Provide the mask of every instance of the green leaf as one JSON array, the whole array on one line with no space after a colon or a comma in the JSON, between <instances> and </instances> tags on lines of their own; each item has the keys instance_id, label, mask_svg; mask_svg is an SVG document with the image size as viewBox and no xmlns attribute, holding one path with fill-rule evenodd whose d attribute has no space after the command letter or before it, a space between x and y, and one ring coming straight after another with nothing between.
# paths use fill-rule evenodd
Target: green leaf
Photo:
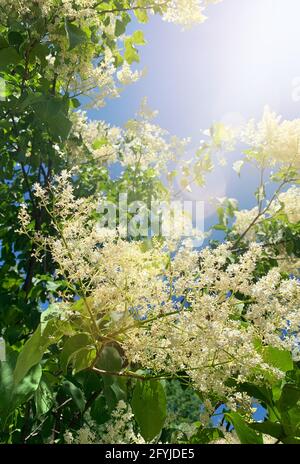
<instances>
[{"instance_id":1,"label":"green leaf","mask_svg":"<svg viewBox=\"0 0 300 464\"><path fill-rule=\"evenodd\" d=\"M67 35L69 43L69 50L71 50L80 45L88 41L88 37L85 31L84 31L74 24L67 20L65 20L65 28Z\"/></svg>"},{"instance_id":2,"label":"green leaf","mask_svg":"<svg viewBox=\"0 0 300 464\"><path fill-rule=\"evenodd\" d=\"M31 367L32 367L40 362L47 345L43 339L41 331L41 327L40 325L34 333L26 343L23 348L19 355L14 373L14 380L17 385L24 377Z\"/></svg>"},{"instance_id":3,"label":"green leaf","mask_svg":"<svg viewBox=\"0 0 300 464\"><path fill-rule=\"evenodd\" d=\"M123 361L122 360L122 356L121 358L120 354L116 348L112 346L104 346L99 357L99 361L97 363L97 367L102 370L109 372L118 372L121 370Z\"/></svg>"},{"instance_id":4,"label":"green leaf","mask_svg":"<svg viewBox=\"0 0 300 464\"><path fill-rule=\"evenodd\" d=\"M135 387L131 404L135 418L141 430L141 434L146 441L150 441L156 437L162 430L166 417L166 398L165 391L161 383L158 381L150 380L152 381L138 381Z\"/></svg>"},{"instance_id":5,"label":"green leaf","mask_svg":"<svg viewBox=\"0 0 300 464\"><path fill-rule=\"evenodd\" d=\"M96 398L92 405L90 415L91 413L91 418L98 424L100 425L104 423L109 419L109 415L106 406L106 402L105 397L101 395Z\"/></svg>"},{"instance_id":6,"label":"green leaf","mask_svg":"<svg viewBox=\"0 0 300 464\"><path fill-rule=\"evenodd\" d=\"M126 386L122 384L122 380L116 376L110 375L101 375L104 386L104 395L110 412L114 409L116 405L121 399L125 400L127 395L126 394ZM109 372L118 372L122 369L123 362L122 358L119 352L115 347L111 346L105 346L102 350L97 363L97 367L102 370Z\"/></svg>"},{"instance_id":7,"label":"green leaf","mask_svg":"<svg viewBox=\"0 0 300 464\"><path fill-rule=\"evenodd\" d=\"M261 434L255 431L246 423L241 415L235 412L225 413L225 418L233 425L236 432L242 444L263 444L263 439Z\"/></svg>"},{"instance_id":8,"label":"green leaf","mask_svg":"<svg viewBox=\"0 0 300 464\"><path fill-rule=\"evenodd\" d=\"M14 388L13 375L13 369L8 362L1 362L0 365L0 416L3 420L7 415L10 408L11 399L12 395L12 392Z\"/></svg>"},{"instance_id":9,"label":"green leaf","mask_svg":"<svg viewBox=\"0 0 300 464\"><path fill-rule=\"evenodd\" d=\"M93 142L92 147L92 148L96 150L108 144L108 142L107 138L103 138L105 137L98 139L97 139Z\"/></svg>"},{"instance_id":10,"label":"green leaf","mask_svg":"<svg viewBox=\"0 0 300 464\"><path fill-rule=\"evenodd\" d=\"M6 69L9 65L14 65L18 64L21 60L20 56L14 47L10 47L6 48L0 49L0 70Z\"/></svg>"},{"instance_id":11,"label":"green leaf","mask_svg":"<svg viewBox=\"0 0 300 464\"><path fill-rule=\"evenodd\" d=\"M28 106L30 106L34 105L38 103L45 103L46 99L44 95L40 92L31 92L33 93L29 93L22 102L20 106L20 107L21 110L25 110Z\"/></svg>"},{"instance_id":12,"label":"green leaf","mask_svg":"<svg viewBox=\"0 0 300 464\"><path fill-rule=\"evenodd\" d=\"M71 101L72 107L76 109L80 107L81 105L81 103L77 98L73 98Z\"/></svg>"},{"instance_id":13,"label":"green leaf","mask_svg":"<svg viewBox=\"0 0 300 464\"><path fill-rule=\"evenodd\" d=\"M40 362L45 352L49 346L57 342L64 335L66 322L53 319L51 319L45 323L39 325L35 332L25 344L18 357L14 373L14 380L15 384L18 384L32 367Z\"/></svg>"},{"instance_id":14,"label":"green leaf","mask_svg":"<svg viewBox=\"0 0 300 464\"><path fill-rule=\"evenodd\" d=\"M281 440L283 444L298 444L299 446L300 442L300 438L292 437L290 436Z\"/></svg>"},{"instance_id":15,"label":"green leaf","mask_svg":"<svg viewBox=\"0 0 300 464\"><path fill-rule=\"evenodd\" d=\"M226 226L221 224L218 224L212 227L216 230L226 231L227 229L227 227Z\"/></svg>"},{"instance_id":16,"label":"green leaf","mask_svg":"<svg viewBox=\"0 0 300 464\"><path fill-rule=\"evenodd\" d=\"M118 37L123 34L125 33L126 29L126 24L118 19L116 20L115 31L115 35Z\"/></svg>"},{"instance_id":17,"label":"green leaf","mask_svg":"<svg viewBox=\"0 0 300 464\"><path fill-rule=\"evenodd\" d=\"M132 64L134 62L139 62L139 56L137 51L135 47L134 46L132 38L126 38L124 44L125 44L125 48L124 59L130 64Z\"/></svg>"},{"instance_id":18,"label":"green leaf","mask_svg":"<svg viewBox=\"0 0 300 464\"><path fill-rule=\"evenodd\" d=\"M10 31L8 34L8 38L10 45L20 47L24 40L24 37L19 32L15 31Z\"/></svg>"},{"instance_id":19,"label":"green leaf","mask_svg":"<svg viewBox=\"0 0 300 464\"><path fill-rule=\"evenodd\" d=\"M260 423L256 423L250 424L250 427L254 430L263 434L266 434L278 439L282 438L284 435L284 431L282 427L279 423L272 422L268 420L267 421Z\"/></svg>"},{"instance_id":20,"label":"green leaf","mask_svg":"<svg viewBox=\"0 0 300 464\"><path fill-rule=\"evenodd\" d=\"M280 410L285 411L290 409L296 406L300 400L300 388L294 385L289 384L285 384L283 387L281 396L278 402L277 403L280 409Z\"/></svg>"},{"instance_id":21,"label":"green leaf","mask_svg":"<svg viewBox=\"0 0 300 464\"><path fill-rule=\"evenodd\" d=\"M146 10L138 9L133 11L136 17L140 23L147 23L149 19L148 18L148 14Z\"/></svg>"},{"instance_id":22,"label":"green leaf","mask_svg":"<svg viewBox=\"0 0 300 464\"><path fill-rule=\"evenodd\" d=\"M143 31L139 30L133 33L132 38L133 42L137 45L144 45L146 44L146 40L145 40Z\"/></svg>"},{"instance_id":23,"label":"green leaf","mask_svg":"<svg viewBox=\"0 0 300 464\"><path fill-rule=\"evenodd\" d=\"M72 126L71 122L67 115L68 115L67 101L60 97L51 97L43 100L35 102L34 107L35 112L38 118L41 122L45 124L53 138L56 140L62 139L62 141L66 140L70 133Z\"/></svg>"},{"instance_id":24,"label":"green leaf","mask_svg":"<svg viewBox=\"0 0 300 464\"><path fill-rule=\"evenodd\" d=\"M39 385L42 373L41 365L34 366L17 386L14 382L14 361L13 363L9 360L4 362L0 362L0 422L3 429L8 416L18 407L27 401L33 396Z\"/></svg>"},{"instance_id":25,"label":"green leaf","mask_svg":"<svg viewBox=\"0 0 300 464\"><path fill-rule=\"evenodd\" d=\"M50 382L47 382L46 378L42 378L34 396L35 400L36 413L38 418L45 414L50 410L54 403L54 395L51 387L49 383Z\"/></svg>"},{"instance_id":26,"label":"green leaf","mask_svg":"<svg viewBox=\"0 0 300 464\"><path fill-rule=\"evenodd\" d=\"M73 375L74 375L79 372L88 368L92 365L96 358L97 354L96 350L94 347L90 346L91 347L86 347L79 350L72 355L71 359L73 367Z\"/></svg>"},{"instance_id":27,"label":"green leaf","mask_svg":"<svg viewBox=\"0 0 300 464\"><path fill-rule=\"evenodd\" d=\"M96 372L92 371L85 371L87 372L82 372L78 373L75 377L76 381L77 382L81 385L86 397L89 398L96 393L100 393L101 392L103 388L103 384L101 376L99 376Z\"/></svg>"},{"instance_id":28,"label":"green leaf","mask_svg":"<svg viewBox=\"0 0 300 464\"><path fill-rule=\"evenodd\" d=\"M64 381L63 384L63 389L67 394L71 396L74 402L78 408L80 412L84 412L86 402L85 399L83 392L73 383L69 381Z\"/></svg>"},{"instance_id":29,"label":"green leaf","mask_svg":"<svg viewBox=\"0 0 300 464\"><path fill-rule=\"evenodd\" d=\"M15 406L21 405L24 402L36 391L39 385L42 374L42 369L40 363L31 368L27 375L21 380L23 381L15 385L13 393Z\"/></svg>"},{"instance_id":30,"label":"green leaf","mask_svg":"<svg viewBox=\"0 0 300 464\"><path fill-rule=\"evenodd\" d=\"M196 434L189 438L189 444L208 444L213 441L217 440L220 438L224 438L224 435L221 430L220 430L216 428L204 428L200 426Z\"/></svg>"},{"instance_id":31,"label":"green leaf","mask_svg":"<svg viewBox=\"0 0 300 464\"><path fill-rule=\"evenodd\" d=\"M279 369L284 372L287 372L293 370L293 363L292 356L290 352L286 350L282 350L270 346L263 349L263 357L265 362Z\"/></svg>"},{"instance_id":32,"label":"green leaf","mask_svg":"<svg viewBox=\"0 0 300 464\"><path fill-rule=\"evenodd\" d=\"M40 61L43 66L47 66L47 62L46 58L48 54L49 56L49 49L47 45L45 44L38 43L31 49L30 54L30 63L35 62L36 58Z\"/></svg>"},{"instance_id":33,"label":"green leaf","mask_svg":"<svg viewBox=\"0 0 300 464\"><path fill-rule=\"evenodd\" d=\"M9 47L9 44L7 40L2 36L0 36L0 49L6 48Z\"/></svg>"},{"instance_id":34,"label":"green leaf","mask_svg":"<svg viewBox=\"0 0 300 464\"><path fill-rule=\"evenodd\" d=\"M65 374L67 372L67 368L69 364L72 360L72 355L74 359L75 353L91 344L92 342L90 335L86 333L77 334L67 339L64 345L60 358L61 362L61 366Z\"/></svg>"},{"instance_id":35,"label":"green leaf","mask_svg":"<svg viewBox=\"0 0 300 464\"><path fill-rule=\"evenodd\" d=\"M250 396L255 399L260 401L267 405L271 405L273 404L272 391L269 389L263 386L259 386L249 383L246 382L238 385L238 390L242 392L245 392Z\"/></svg>"}]
</instances>

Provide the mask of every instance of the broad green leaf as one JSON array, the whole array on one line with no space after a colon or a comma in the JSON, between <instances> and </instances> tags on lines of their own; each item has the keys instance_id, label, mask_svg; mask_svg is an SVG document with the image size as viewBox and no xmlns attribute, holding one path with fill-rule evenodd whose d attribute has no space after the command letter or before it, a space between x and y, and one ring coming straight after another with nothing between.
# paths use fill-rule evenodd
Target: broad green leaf
<instances>
[{"instance_id":1,"label":"broad green leaf","mask_svg":"<svg viewBox=\"0 0 300 464\"><path fill-rule=\"evenodd\" d=\"M30 399L38 388L42 373L41 365L34 366L17 386L14 382L14 367L10 362L6 361L4 362L0 362L0 423L2 428L4 428L7 417L18 407Z\"/></svg>"},{"instance_id":2,"label":"broad green leaf","mask_svg":"<svg viewBox=\"0 0 300 464\"><path fill-rule=\"evenodd\" d=\"M296 437L294 436L300 437L300 408L298 403L295 407L290 408L286 410L281 410L281 422L285 432L285 435L289 437Z\"/></svg>"},{"instance_id":3,"label":"broad green leaf","mask_svg":"<svg viewBox=\"0 0 300 464\"><path fill-rule=\"evenodd\" d=\"M109 418L108 409L107 411L105 397L101 395L96 398L91 407L91 418L99 425L100 425L106 422Z\"/></svg>"},{"instance_id":4,"label":"broad green leaf","mask_svg":"<svg viewBox=\"0 0 300 464\"><path fill-rule=\"evenodd\" d=\"M123 34L125 33L126 29L126 24L118 19L116 20L115 31L115 35L118 37Z\"/></svg>"},{"instance_id":5,"label":"broad green leaf","mask_svg":"<svg viewBox=\"0 0 300 464\"><path fill-rule=\"evenodd\" d=\"M208 444L213 441L217 440L220 438L224 438L224 435L221 430L220 430L216 428L204 428L200 426L196 434L189 438L189 444Z\"/></svg>"},{"instance_id":6,"label":"broad green leaf","mask_svg":"<svg viewBox=\"0 0 300 464\"><path fill-rule=\"evenodd\" d=\"M146 441L150 441L156 437L162 430L166 417L166 394L161 382L152 380L150 381L138 381L135 387L131 404L135 418L141 430L141 434Z\"/></svg>"},{"instance_id":7,"label":"broad green leaf","mask_svg":"<svg viewBox=\"0 0 300 464\"><path fill-rule=\"evenodd\" d=\"M0 70L6 69L9 65L14 65L18 64L21 60L20 56L14 47L7 47L9 48L4 48L0 49Z\"/></svg>"},{"instance_id":8,"label":"broad green leaf","mask_svg":"<svg viewBox=\"0 0 300 464\"><path fill-rule=\"evenodd\" d=\"M299 446L300 442L300 438L298 438L290 436L290 437L285 438L281 440L283 444L298 444Z\"/></svg>"},{"instance_id":9,"label":"broad green leaf","mask_svg":"<svg viewBox=\"0 0 300 464\"><path fill-rule=\"evenodd\" d=\"M61 366L64 372L66 373L67 372L67 368L71 360L72 355L73 355L81 349L84 348L88 347L92 342L90 335L86 333L81 333L83 334L77 334L67 339L64 345L60 358L61 362Z\"/></svg>"},{"instance_id":10,"label":"broad green leaf","mask_svg":"<svg viewBox=\"0 0 300 464\"><path fill-rule=\"evenodd\" d=\"M88 37L85 31L84 31L74 24L67 20L65 22L65 28L67 35L69 43L69 50L71 50L80 45L88 41Z\"/></svg>"},{"instance_id":11,"label":"broad green leaf","mask_svg":"<svg viewBox=\"0 0 300 464\"><path fill-rule=\"evenodd\" d=\"M40 362L45 351L48 346L46 342L43 338L41 331L41 327L40 325L24 346L18 357L18 358L14 373L14 382L17 384L22 380L29 370L32 367Z\"/></svg>"},{"instance_id":12,"label":"broad green leaf","mask_svg":"<svg viewBox=\"0 0 300 464\"><path fill-rule=\"evenodd\" d=\"M139 56L137 50L134 46L132 38L126 38L124 44L125 44L125 48L124 59L130 64L132 64L134 62L139 62Z\"/></svg>"},{"instance_id":13,"label":"broad green leaf","mask_svg":"<svg viewBox=\"0 0 300 464\"><path fill-rule=\"evenodd\" d=\"M122 366L122 358L120 354L116 348L112 346L104 346L100 354L99 359L96 366L103 370L109 372L118 372L121 370Z\"/></svg>"},{"instance_id":14,"label":"broad green leaf","mask_svg":"<svg viewBox=\"0 0 300 464\"><path fill-rule=\"evenodd\" d=\"M293 370L293 362L291 353L289 352L290 351L282 350L270 346L263 349L263 357L265 362L268 363L284 372L289 372L287 371Z\"/></svg>"},{"instance_id":15,"label":"broad green leaf","mask_svg":"<svg viewBox=\"0 0 300 464\"><path fill-rule=\"evenodd\" d=\"M63 389L67 394L71 396L73 400L80 412L83 412L85 408L86 401L83 393L81 389L79 388L73 383L69 381L64 381L63 384Z\"/></svg>"},{"instance_id":16,"label":"broad green leaf","mask_svg":"<svg viewBox=\"0 0 300 464\"><path fill-rule=\"evenodd\" d=\"M7 40L2 36L0 36L0 49L6 48L9 47L9 44Z\"/></svg>"},{"instance_id":17,"label":"broad green leaf","mask_svg":"<svg viewBox=\"0 0 300 464\"><path fill-rule=\"evenodd\" d=\"M13 369L8 362L0 362L0 417L6 417L10 408L11 399L12 395L12 392L14 388L13 373Z\"/></svg>"},{"instance_id":18,"label":"broad green leaf","mask_svg":"<svg viewBox=\"0 0 300 464\"><path fill-rule=\"evenodd\" d=\"M38 118L48 129L54 140L59 140L61 137L62 141L67 139L72 128L72 124L68 117L68 101L59 97L49 97L41 102L36 102L34 105L34 109L36 114Z\"/></svg>"},{"instance_id":19,"label":"broad green leaf","mask_svg":"<svg viewBox=\"0 0 300 464\"><path fill-rule=\"evenodd\" d=\"M37 57L43 66L46 66L47 64L46 56L49 55L49 49L47 45L45 44L38 43L31 49L30 56L30 61L34 63Z\"/></svg>"},{"instance_id":20,"label":"broad green leaf","mask_svg":"<svg viewBox=\"0 0 300 464\"><path fill-rule=\"evenodd\" d=\"M46 378L42 378L38 387L38 388L35 393L35 404L37 417L40 417L48 412L51 408L54 403L54 394L50 385Z\"/></svg>"},{"instance_id":21,"label":"broad green leaf","mask_svg":"<svg viewBox=\"0 0 300 464\"><path fill-rule=\"evenodd\" d=\"M238 390L242 392L246 392L249 396L266 404L267 405L273 404L272 394L271 390L264 386L258 386L250 383L244 382L246 383L240 384L237 385Z\"/></svg>"},{"instance_id":22,"label":"broad green leaf","mask_svg":"<svg viewBox=\"0 0 300 464\"><path fill-rule=\"evenodd\" d=\"M29 106L39 103L45 103L46 99L44 95L40 92L36 92L32 93L29 93L22 102L20 106L21 110L24 110Z\"/></svg>"},{"instance_id":23,"label":"broad green leaf","mask_svg":"<svg viewBox=\"0 0 300 464\"><path fill-rule=\"evenodd\" d=\"M40 362L45 352L49 346L61 339L65 332L64 328L67 323L63 321L51 319L47 322L39 325L35 332L25 344L18 357L14 373L14 380L15 384L18 384L32 367Z\"/></svg>"},{"instance_id":24,"label":"broad green leaf","mask_svg":"<svg viewBox=\"0 0 300 464\"><path fill-rule=\"evenodd\" d=\"M268 420L267 421L260 423L256 423L250 424L250 427L254 430L263 434L266 434L278 439L282 438L284 435L284 431L282 427L279 423L272 422Z\"/></svg>"},{"instance_id":25,"label":"broad green leaf","mask_svg":"<svg viewBox=\"0 0 300 464\"><path fill-rule=\"evenodd\" d=\"M93 346L89 346L81 349L72 354L70 360L73 366L73 375L74 375L79 372L88 368L92 365L96 358L97 354L96 350Z\"/></svg>"},{"instance_id":26,"label":"broad green leaf","mask_svg":"<svg viewBox=\"0 0 300 464\"><path fill-rule=\"evenodd\" d=\"M40 383L41 378L42 374L42 369L40 364L36 364L38 365L33 366L24 378L19 383L15 384L13 394L13 398L15 406L16 407L20 405L30 398L37 389Z\"/></svg>"},{"instance_id":27,"label":"broad green leaf","mask_svg":"<svg viewBox=\"0 0 300 464\"><path fill-rule=\"evenodd\" d=\"M122 399L126 399L126 387L122 383L122 379L116 376L110 375L101 375L104 386L104 395L110 412L115 408L118 402ZM105 346L102 350L99 359L97 363L97 367L102 370L109 372L118 372L121 370L123 362L122 358L120 354L116 348L112 346Z\"/></svg>"},{"instance_id":28,"label":"broad green leaf","mask_svg":"<svg viewBox=\"0 0 300 464\"><path fill-rule=\"evenodd\" d=\"M248 425L240 414L235 412L231 412L225 414L226 419L232 424L242 444L263 444L263 439L261 434L255 431Z\"/></svg>"},{"instance_id":29,"label":"broad green leaf","mask_svg":"<svg viewBox=\"0 0 300 464\"><path fill-rule=\"evenodd\" d=\"M93 149L97 150L98 149L102 147L103 146L108 144L108 140L107 139L103 137L103 138L95 140L92 145Z\"/></svg>"},{"instance_id":30,"label":"broad green leaf","mask_svg":"<svg viewBox=\"0 0 300 464\"><path fill-rule=\"evenodd\" d=\"M143 31L138 30L133 33L132 38L133 42L137 45L144 45L146 44L146 40L145 40Z\"/></svg>"},{"instance_id":31,"label":"broad green leaf","mask_svg":"<svg viewBox=\"0 0 300 464\"><path fill-rule=\"evenodd\" d=\"M85 372L81 372L75 375L76 382L80 384L82 386L82 390L83 390L86 397L89 398L96 393L98 393L102 392L103 388L103 386L102 377L97 374L96 372L92 371L87 371Z\"/></svg>"},{"instance_id":32,"label":"broad green leaf","mask_svg":"<svg viewBox=\"0 0 300 464\"><path fill-rule=\"evenodd\" d=\"M77 98L73 98L71 101L72 107L76 109L80 107L81 105L81 103Z\"/></svg>"},{"instance_id":33,"label":"broad green leaf","mask_svg":"<svg viewBox=\"0 0 300 464\"><path fill-rule=\"evenodd\" d=\"M283 387L281 396L278 402L277 403L280 409L280 410L285 411L295 407L300 401L300 388L294 385L289 384L285 384ZM300 403L299 406L300 408Z\"/></svg>"},{"instance_id":34,"label":"broad green leaf","mask_svg":"<svg viewBox=\"0 0 300 464\"><path fill-rule=\"evenodd\" d=\"M146 10L138 9L133 11L136 17L140 23L147 23L149 19L148 16L148 14Z\"/></svg>"},{"instance_id":35,"label":"broad green leaf","mask_svg":"<svg viewBox=\"0 0 300 464\"><path fill-rule=\"evenodd\" d=\"M64 141L67 139L70 133L72 126L72 124L68 117L67 117L62 113L57 113L56 118L54 117L48 120L50 130L53 136L58 136Z\"/></svg>"},{"instance_id":36,"label":"broad green leaf","mask_svg":"<svg viewBox=\"0 0 300 464\"><path fill-rule=\"evenodd\" d=\"M22 34L16 31L12 30L8 33L8 38L10 45L18 47L20 47L24 40L24 38Z\"/></svg>"}]
</instances>

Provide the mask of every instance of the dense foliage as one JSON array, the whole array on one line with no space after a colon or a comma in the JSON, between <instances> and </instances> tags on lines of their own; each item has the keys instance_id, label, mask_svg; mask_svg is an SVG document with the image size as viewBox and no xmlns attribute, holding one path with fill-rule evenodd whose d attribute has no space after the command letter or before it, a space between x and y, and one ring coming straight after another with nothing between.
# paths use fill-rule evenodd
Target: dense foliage
<instances>
[{"instance_id":1,"label":"dense foliage","mask_svg":"<svg viewBox=\"0 0 300 464\"><path fill-rule=\"evenodd\" d=\"M186 0L110 0L0 0L0 74L4 91L0 103L0 216L1 250L0 275L0 332L6 343L6 359L0 362L0 443L253 443L300 443L300 295L299 272L300 255L299 120L285 121L266 108L260 123L251 121L238 130L215 123L191 160L185 154L189 140L178 140L154 123L155 115L143 100L140 112L122 128L112 127L102 121L90 121L82 108L84 102L97 108L142 76L134 64L139 61L138 48L146 43L141 29L129 35L126 31L131 21L146 23L152 14L160 14L164 20L187 27L205 19L203 12L210 1ZM172 201L182 197L196 185L205 188L205 175L213 175L215 160L234 150L241 150L241 159L232 166L241 177L249 166L256 168L260 178L253 209L240 211L236 199L220 198L216 205L219 221L213 228L223 233L222 243L211 239L206 247L194 247L196 238L203 240L203 231L193 230L188 240L184 239ZM128 221L145 216L153 201L162 201L169 214L168 236L157 231L147 238L133 225L124 232L121 217L120 193L137 206L125 214ZM109 228L104 221L107 201L117 206L114 228ZM258 407L261 417L258 422L254 413ZM117 165L120 173L117 177L113 171Z\"/></svg>"}]
</instances>

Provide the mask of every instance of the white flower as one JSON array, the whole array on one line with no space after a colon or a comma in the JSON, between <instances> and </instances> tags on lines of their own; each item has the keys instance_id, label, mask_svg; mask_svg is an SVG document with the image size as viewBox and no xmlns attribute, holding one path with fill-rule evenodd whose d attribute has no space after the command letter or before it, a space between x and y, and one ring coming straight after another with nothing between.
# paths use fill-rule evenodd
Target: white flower
<instances>
[{"instance_id":1,"label":"white flower","mask_svg":"<svg viewBox=\"0 0 300 464\"><path fill-rule=\"evenodd\" d=\"M247 157L256 159L261 167L273 165L278 163L300 169L300 119L291 120L284 120L279 116L272 112L266 107L261 121L257 123L252 119L242 130L240 136L242 141L249 145L251 150Z\"/></svg>"},{"instance_id":2,"label":"white flower","mask_svg":"<svg viewBox=\"0 0 300 464\"><path fill-rule=\"evenodd\" d=\"M234 231L240 235L244 234L250 225L257 217L259 213L258 207L255 207L254 209L248 210L235 211L235 221L233 225L233 227ZM245 240L250 241L248 242L255 241L256 234L255 227L252 227L247 233L245 236Z\"/></svg>"},{"instance_id":3,"label":"white flower","mask_svg":"<svg viewBox=\"0 0 300 464\"><path fill-rule=\"evenodd\" d=\"M166 21L181 25L187 28L195 24L204 22L207 19L203 12L208 4L213 3L217 3L222 0L171 0L168 2L167 11L163 15L163 19Z\"/></svg>"},{"instance_id":4,"label":"white flower","mask_svg":"<svg viewBox=\"0 0 300 464\"><path fill-rule=\"evenodd\" d=\"M278 197L279 202L283 204L284 208L284 210L290 223L297 224L300 220L300 188L295 186L291 187L287 192L283 193L281 193Z\"/></svg>"},{"instance_id":5,"label":"white flower","mask_svg":"<svg viewBox=\"0 0 300 464\"><path fill-rule=\"evenodd\" d=\"M137 70L133 72L129 64L125 61L120 71L117 72L117 77L121 84L126 85L128 85L135 82L139 80L143 73Z\"/></svg>"},{"instance_id":6,"label":"white flower","mask_svg":"<svg viewBox=\"0 0 300 464\"><path fill-rule=\"evenodd\" d=\"M48 54L46 57L46 59L48 63L50 66L54 66L56 58L52 54Z\"/></svg>"}]
</instances>

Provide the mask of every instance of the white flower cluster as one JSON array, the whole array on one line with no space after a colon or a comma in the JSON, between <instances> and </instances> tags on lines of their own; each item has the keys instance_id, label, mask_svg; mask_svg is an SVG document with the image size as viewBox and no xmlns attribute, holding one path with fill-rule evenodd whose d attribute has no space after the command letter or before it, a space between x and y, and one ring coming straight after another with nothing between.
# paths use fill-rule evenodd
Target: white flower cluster
<instances>
[{"instance_id":1,"label":"white flower cluster","mask_svg":"<svg viewBox=\"0 0 300 464\"><path fill-rule=\"evenodd\" d=\"M134 417L130 405L121 400L117 405L114 411L112 412L110 420L101 426L94 424L90 426L86 426L73 433L69 431L66 432L64 437L67 444L145 444L143 437L137 432L135 430L136 425L134 421Z\"/></svg>"},{"instance_id":2,"label":"white flower cluster","mask_svg":"<svg viewBox=\"0 0 300 464\"><path fill-rule=\"evenodd\" d=\"M112 416L109 422L104 424L101 431L101 440L98 442L101 444L145 444L145 440L143 438L139 433L134 430L134 415L132 412L130 405L121 400L117 405L115 410L113 411Z\"/></svg>"},{"instance_id":3,"label":"white flower cluster","mask_svg":"<svg viewBox=\"0 0 300 464\"><path fill-rule=\"evenodd\" d=\"M147 99L142 100L141 108L137 115L137 118L128 121L125 126L124 137L124 142L121 151L121 163L125 166L131 166L136 169L144 170L150 167L154 169L158 172L165 168L168 163L175 160L178 155L183 153L190 139L183 139L181 140L176 137L171 137L168 132L150 120L157 114L149 109L147 105Z\"/></svg>"},{"instance_id":4,"label":"white flower cluster","mask_svg":"<svg viewBox=\"0 0 300 464\"><path fill-rule=\"evenodd\" d=\"M73 125L71 133L66 145L66 151L71 162L79 165L85 163L87 158L87 154L91 154L93 159L102 163L119 161L123 167L129 167L137 171L144 171L151 168L156 175L160 176L167 168L167 166L184 152L190 139L179 139L171 135L165 130L150 120L158 114L150 110L145 99L143 99L140 110L137 115L136 119L129 120L123 129L115 127L111 127L106 123L102 121L88 121L85 111L73 113L72 118Z\"/></svg>"},{"instance_id":5,"label":"white flower cluster","mask_svg":"<svg viewBox=\"0 0 300 464\"><path fill-rule=\"evenodd\" d=\"M89 21L91 25L99 21L99 17L105 14L111 16L118 13L118 7L122 13L122 8L117 4L106 5L106 2L95 2L95 0L13 0L0 0L0 7L4 7L6 12L12 14L12 12L19 16L30 15L35 8L38 8L44 17L54 13L58 16L81 21ZM137 2L133 0L127 6L128 9L141 7L141 10L148 9L150 13L157 11L156 5L163 8L163 19L167 21L186 26L203 22L206 18L203 13L206 8L209 4L216 4L223 0L151 0L142 2Z\"/></svg>"},{"instance_id":6,"label":"white flower cluster","mask_svg":"<svg viewBox=\"0 0 300 464\"><path fill-rule=\"evenodd\" d=\"M218 3L223 0L170 0L167 5L167 9L163 16L163 20L170 22L181 25L186 28L196 24L204 22L208 18L204 15L204 11L208 5L214 3Z\"/></svg>"},{"instance_id":7,"label":"white flower cluster","mask_svg":"<svg viewBox=\"0 0 300 464\"><path fill-rule=\"evenodd\" d=\"M122 138L122 132L118 127L111 126L103 121L89 121L86 112L80 111L72 113L72 130L69 138L66 144L65 150L69 158L72 165L86 163L89 153L94 160L99 162L99 166L104 163L112 163L117 160Z\"/></svg>"},{"instance_id":8,"label":"white flower cluster","mask_svg":"<svg viewBox=\"0 0 300 464\"><path fill-rule=\"evenodd\" d=\"M253 209L247 210L235 211L235 221L233 227L233 229L237 234L242 235L245 233L251 223L258 217L259 211L258 207L254 207ZM256 237L256 226L259 221L257 221L255 226L251 227L245 235L244 239L247 241L255 241Z\"/></svg>"},{"instance_id":9,"label":"white flower cluster","mask_svg":"<svg viewBox=\"0 0 300 464\"><path fill-rule=\"evenodd\" d=\"M259 227L265 219L277 218L279 213L283 211L291 224L297 224L300 220L300 188L296 186L293 186L285 192L278 194L276 199L270 205L265 208L265 212L260 213L258 207L248 210L235 211L235 220L233 226L233 231L240 235L244 235L244 240L248 242L255 241ZM252 223L253 225L249 228Z\"/></svg>"},{"instance_id":10,"label":"white flower cluster","mask_svg":"<svg viewBox=\"0 0 300 464\"><path fill-rule=\"evenodd\" d=\"M284 193L279 194L278 198L278 202L283 205L284 211L288 219L291 224L297 224L300 220L300 187L293 186Z\"/></svg>"},{"instance_id":11,"label":"white flower cluster","mask_svg":"<svg viewBox=\"0 0 300 464\"><path fill-rule=\"evenodd\" d=\"M225 379L236 376L239 381L244 381L253 374L258 380L265 370L279 377L283 374L265 363L254 347L254 340L258 338L281 348L291 348L294 338L281 340L278 333L290 321L292 330L298 331L299 321L300 284L296 279L282 281L280 275L276 269L256 283L253 282L253 272L262 255L262 249L254 243L238 263L229 264L231 253L228 245L221 245L214 251L206 249L199 253L182 250L172 261L170 272L165 277L169 285L164 286L155 310L158 319L145 327L142 331L140 326L128 334L123 346L130 360L159 371L168 371L174 373L178 370L186 370L195 383L198 389L203 392L212 391L222 394L226 393ZM242 293L249 303L244 303L234 295ZM174 314L174 308L178 308L178 314Z\"/></svg>"},{"instance_id":12,"label":"white flower cluster","mask_svg":"<svg viewBox=\"0 0 300 464\"><path fill-rule=\"evenodd\" d=\"M241 141L247 144L250 148L249 158L254 157L262 167L268 167L278 163L293 167L300 169L300 119L292 120L284 120L279 116L272 112L266 107L261 121L257 123L252 119L242 130L240 136Z\"/></svg>"},{"instance_id":13,"label":"white flower cluster","mask_svg":"<svg viewBox=\"0 0 300 464\"><path fill-rule=\"evenodd\" d=\"M137 70L133 71L127 61L124 61L124 62L121 69L117 72L117 77L121 84L126 85L128 85L137 81L142 77L143 73L143 72Z\"/></svg>"},{"instance_id":14,"label":"white flower cluster","mask_svg":"<svg viewBox=\"0 0 300 464\"><path fill-rule=\"evenodd\" d=\"M280 379L283 373L266 362L256 348L255 342L267 343L280 349L292 349L299 329L300 319L300 282L295 279L282 279L279 269L274 268L265 276L257 280L254 276L255 270L263 255L263 249L255 243L251 244L248 251L236 261L229 244L222 244L215 249L205 248L200 252L182 247L173 258L162 243L154 241L153 247L146 250L137 242L126 242L118 237L118 231L97 228L90 214L94 206L87 201L76 200L67 181L68 175L64 173L53 188L54 198L53 225L57 228L58 238L46 237L45 241L59 267L58 271L72 284L83 282L95 320L109 317L111 322L101 335L111 339L112 333L116 333L129 363L137 363L145 368L165 372L171 376L180 371L186 371L198 389L204 393L214 392L220 395L228 394L230 390L225 380L233 377L242 382L250 378L259 381L265 372ZM41 204L48 204L44 189L37 188L35 192ZM23 209L21 218L25 229L29 219ZM278 335L288 325L290 334L283 338ZM38 242L42 237L36 236Z\"/></svg>"}]
</instances>

